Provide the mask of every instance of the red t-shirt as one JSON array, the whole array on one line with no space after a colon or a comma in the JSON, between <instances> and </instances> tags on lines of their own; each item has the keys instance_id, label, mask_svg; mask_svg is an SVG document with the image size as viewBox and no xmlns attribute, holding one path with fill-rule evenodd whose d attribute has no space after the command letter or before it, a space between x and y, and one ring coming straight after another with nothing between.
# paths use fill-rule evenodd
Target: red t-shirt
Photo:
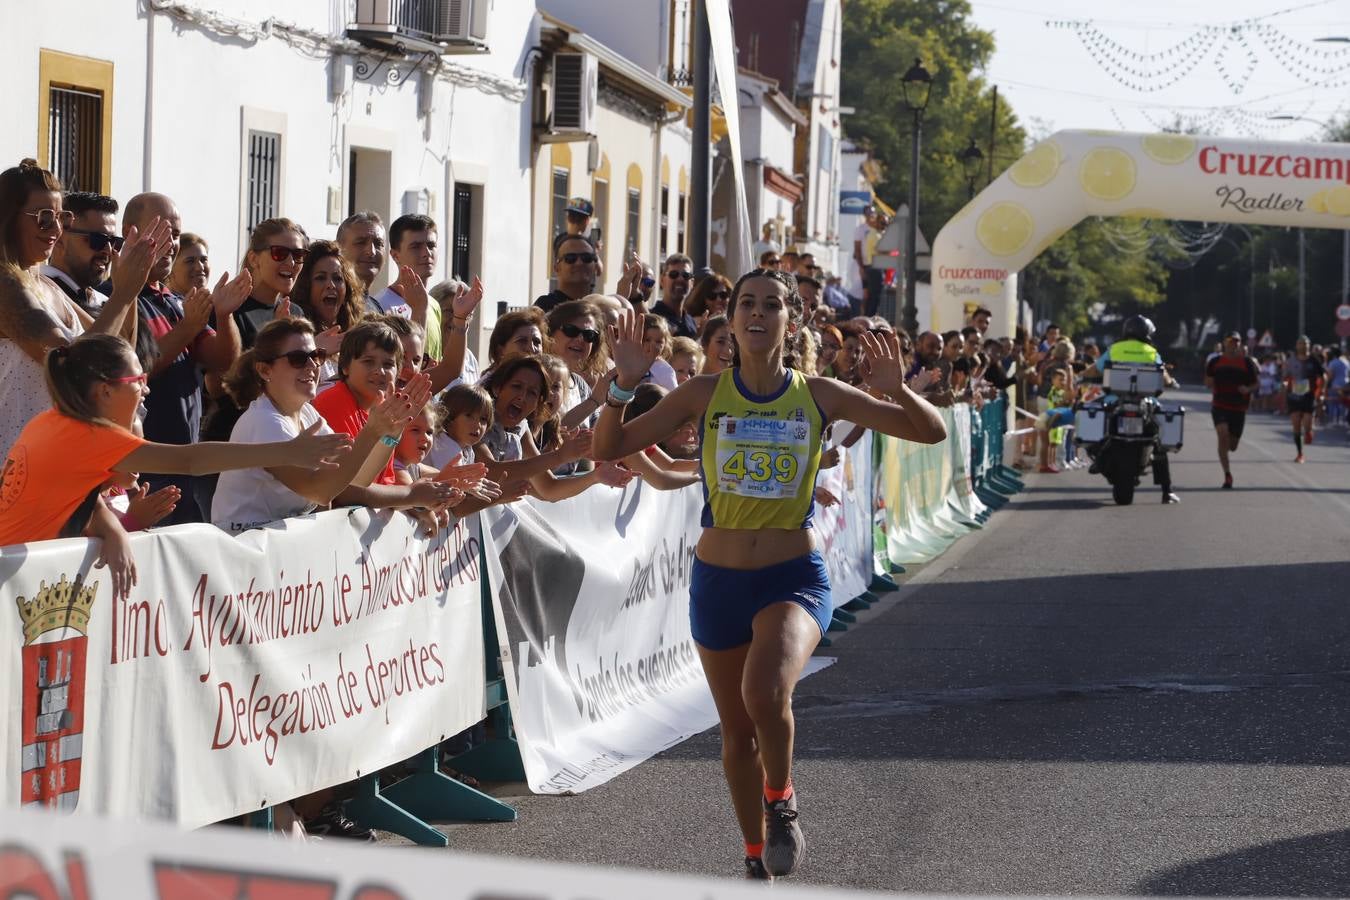
<instances>
[{"instance_id":1,"label":"red t-shirt","mask_svg":"<svg viewBox=\"0 0 1350 900\"><path fill-rule=\"evenodd\" d=\"M355 439L367 423L369 416L368 412L360 408L354 395L344 382L339 382L318 395L312 403L313 408L319 413L334 432L340 434L346 434ZM397 484L391 451L387 465L376 479L375 484Z\"/></svg>"},{"instance_id":2,"label":"red t-shirt","mask_svg":"<svg viewBox=\"0 0 1350 900\"><path fill-rule=\"evenodd\" d=\"M123 428L90 424L64 415L54 410L46 410L30 420L11 449L0 479L0 546L57 538L78 507L113 474L113 466L146 442Z\"/></svg>"}]
</instances>

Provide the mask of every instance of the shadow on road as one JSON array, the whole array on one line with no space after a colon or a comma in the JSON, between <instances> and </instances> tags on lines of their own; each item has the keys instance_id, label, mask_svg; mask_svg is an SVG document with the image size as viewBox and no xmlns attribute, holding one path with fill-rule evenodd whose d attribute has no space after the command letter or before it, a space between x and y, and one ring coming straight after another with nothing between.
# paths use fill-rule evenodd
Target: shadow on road
<instances>
[{"instance_id":1,"label":"shadow on road","mask_svg":"<svg viewBox=\"0 0 1350 900\"><path fill-rule=\"evenodd\" d=\"M1350 883L1350 831L1342 830L1259 845L1167 870L1135 886L1133 894L1156 896L1221 896L1236 897L1259 896L1319 897L1344 896L1346 885Z\"/></svg>"}]
</instances>

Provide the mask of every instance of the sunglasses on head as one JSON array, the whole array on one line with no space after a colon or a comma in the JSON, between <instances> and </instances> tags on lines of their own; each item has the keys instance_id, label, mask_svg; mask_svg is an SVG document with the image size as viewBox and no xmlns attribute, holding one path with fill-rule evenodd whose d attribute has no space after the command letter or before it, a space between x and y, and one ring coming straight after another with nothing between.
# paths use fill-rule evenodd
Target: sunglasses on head
<instances>
[{"instance_id":1,"label":"sunglasses on head","mask_svg":"<svg viewBox=\"0 0 1350 900\"><path fill-rule=\"evenodd\" d=\"M307 250L302 248L291 248L279 245L271 245L269 249L272 260L276 262L282 262L286 260L288 256L297 264L302 264L307 256Z\"/></svg>"},{"instance_id":2,"label":"sunglasses on head","mask_svg":"<svg viewBox=\"0 0 1350 900\"><path fill-rule=\"evenodd\" d=\"M280 359L285 359L290 366L297 369L305 368L311 361L321 366L329 357L330 353L326 349L317 348L313 350L295 350L276 355L265 362L274 362Z\"/></svg>"},{"instance_id":3,"label":"sunglasses on head","mask_svg":"<svg viewBox=\"0 0 1350 900\"><path fill-rule=\"evenodd\" d=\"M23 214L34 217L37 221L37 227L43 231L51 230L59 225L63 229L69 228L73 222L74 214L69 211L59 211L47 208L31 212L27 212Z\"/></svg>"},{"instance_id":4,"label":"sunglasses on head","mask_svg":"<svg viewBox=\"0 0 1350 900\"><path fill-rule=\"evenodd\" d=\"M693 273L679 270L671 270L667 272L667 277L671 280L675 280L679 279L688 280L693 277Z\"/></svg>"},{"instance_id":5,"label":"sunglasses on head","mask_svg":"<svg viewBox=\"0 0 1350 900\"><path fill-rule=\"evenodd\" d=\"M573 251L562 255L562 259L567 265L575 264L579 261L586 264L590 264L595 263L598 259L597 254L586 252L577 253Z\"/></svg>"},{"instance_id":6,"label":"sunglasses on head","mask_svg":"<svg viewBox=\"0 0 1350 900\"><path fill-rule=\"evenodd\" d=\"M590 328L583 328L572 323L568 323L561 326L559 330L568 338L574 338L580 336L590 344L595 345L599 343L600 339L600 334L597 330Z\"/></svg>"},{"instance_id":7,"label":"sunglasses on head","mask_svg":"<svg viewBox=\"0 0 1350 900\"><path fill-rule=\"evenodd\" d=\"M120 252L124 244L124 238L120 236L110 235L103 232L80 229L66 228L67 233L84 236L91 250L95 252L101 252L110 247L115 252Z\"/></svg>"}]
</instances>

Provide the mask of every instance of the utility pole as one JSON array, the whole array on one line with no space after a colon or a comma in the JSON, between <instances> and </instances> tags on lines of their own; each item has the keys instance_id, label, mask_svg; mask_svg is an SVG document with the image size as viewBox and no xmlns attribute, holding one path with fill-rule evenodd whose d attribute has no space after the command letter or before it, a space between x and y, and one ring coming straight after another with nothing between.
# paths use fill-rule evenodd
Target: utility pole
<instances>
[{"instance_id":1,"label":"utility pole","mask_svg":"<svg viewBox=\"0 0 1350 900\"><path fill-rule=\"evenodd\" d=\"M1298 294L1297 337L1302 337L1306 332L1306 297L1305 264L1306 250L1305 231L1301 226L1298 230Z\"/></svg>"},{"instance_id":2,"label":"utility pole","mask_svg":"<svg viewBox=\"0 0 1350 900\"><path fill-rule=\"evenodd\" d=\"M711 96L711 43L706 0L693 0L694 11L693 28L693 112L689 214L688 252L693 261L695 271L709 264L710 247L709 242L711 193L710 176ZM735 86L731 85L731 102L735 102ZM656 265L664 264L664 260L656 260Z\"/></svg>"}]
</instances>

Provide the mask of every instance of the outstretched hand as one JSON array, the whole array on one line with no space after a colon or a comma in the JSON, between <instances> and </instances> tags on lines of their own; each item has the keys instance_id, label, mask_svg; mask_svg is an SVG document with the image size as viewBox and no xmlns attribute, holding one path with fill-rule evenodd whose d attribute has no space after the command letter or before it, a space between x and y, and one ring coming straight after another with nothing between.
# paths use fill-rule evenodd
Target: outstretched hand
<instances>
[{"instance_id":1,"label":"outstretched hand","mask_svg":"<svg viewBox=\"0 0 1350 900\"><path fill-rule=\"evenodd\" d=\"M467 319L476 310L483 298L485 289L481 279L475 276L469 289L456 296L451 303L451 312L453 317Z\"/></svg>"},{"instance_id":2,"label":"outstretched hand","mask_svg":"<svg viewBox=\"0 0 1350 900\"><path fill-rule=\"evenodd\" d=\"M428 303L428 295L425 283L421 277L408 265L402 265L399 269L399 277L390 287L406 301L416 311L425 310Z\"/></svg>"},{"instance_id":3,"label":"outstretched hand","mask_svg":"<svg viewBox=\"0 0 1350 900\"><path fill-rule=\"evenodd\" d=\"M883 394L898 395L903 381L903 366L898 335L893 332L877 333L865 331L859 335L864 363L864 382L871 388Z\"/></svg>"},{"instance_id":4,"label":"outstretched hand","mask_svg":"<svg viewBox=\"0 0 1350 900\"><path fill-rule=\"evenodd\" d=\"M170 222L157 216L149 223L144 231L140 231L134 225L129 228L121 251L111 254L111 272L114 289L122 288L130 292L133 297L139 294L146 284L151 270L169 249L172 239Z\"/></svg>"},{"instance_id":5,"label":"outstretched hand","mask_svg":"<svg viewBox=\"0 0 1350 900\"><path fill-rule=\"evenodd\" d=\"M288 442L289 464L310 469L338 467L338 457L350 450L353 441L347 434L319 434L318 430L322 424L322 420L317 420Z\"/></svg>"},{"instance_id":6,"label":"outstretched hand","mask_svg":"<svg viewBox=\"0 0 1350 900\"><path fill-rule=\"evenodd\" d=\"M643 343L645 328L643 314L629 310L621 313L616 323L608 328L615 368L618 373L615 381L622 390L633 390L647 374L656 358L656 354L645 349Z\"/></svg>"},{"instance_id":7,"label":"outstretched hand","mask_svg":"<svg viewBox=\"0 0 1350 900\"><path fill-rule=\"evenodd\" d=\"M252 277L248 269L242 269L234 279L230 281L229 272L225 272L218 281L211 293L211 302L218 316L230 315L241 307L251 294L253 283Z\"/></svg>"}]
</instances>

